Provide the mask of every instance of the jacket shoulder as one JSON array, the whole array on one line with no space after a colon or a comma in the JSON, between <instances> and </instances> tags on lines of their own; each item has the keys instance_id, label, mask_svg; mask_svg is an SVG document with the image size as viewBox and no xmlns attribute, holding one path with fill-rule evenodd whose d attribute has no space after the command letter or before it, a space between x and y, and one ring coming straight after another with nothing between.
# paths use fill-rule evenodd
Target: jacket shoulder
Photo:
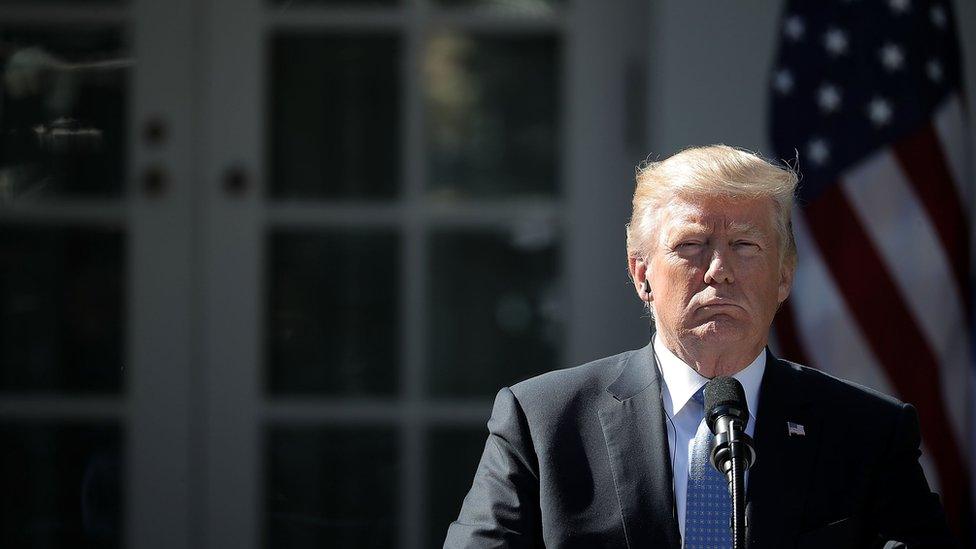
<instances>
[{"instance_id":1,"label":"jacket shoulder","mask_svg":"<svg viewBox=\"0 0 976 549\"><path fill-rule=\"evenodd\" d=\"M896 398L866 386L837 377L824 371L785 360L779 359L778 362L807 394L828 405L833 404L846 407L853 406L854 409L898 412L907 405ZM847 407L848 412L853 410Z\"/></svg>"},{"instance_id":2,"label":"jacket shoulder","mask_svg":"<svg viewBox=\"0 0 976 549\"><path fill-rule=\"evenodd\" d=\"M606 389L620 373L623 367L638 354L640 350L632 350L592 361L578 366L551 371L528 379L511 386L511 390L524 408L531 408L539 406L556 407L570 403L588 402L606 395Z\"/></svg>"}]
</instances>

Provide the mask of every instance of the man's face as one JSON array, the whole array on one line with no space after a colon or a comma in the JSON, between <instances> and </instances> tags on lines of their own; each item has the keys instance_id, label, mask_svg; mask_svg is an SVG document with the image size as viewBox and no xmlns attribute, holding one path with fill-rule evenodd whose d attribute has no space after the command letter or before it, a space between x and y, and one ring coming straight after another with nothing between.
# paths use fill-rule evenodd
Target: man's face
<instances>
[{"instance_id":1,"label":"man's face","mask_svg":"<svg viewBox=\"0 0 976 549\"><path fill-rule=\"evenodd\" d=\"M779 304L788 297L793 275L791 266L781 266L778 237L773 224L773 204L771 199L702 198L685 200L677 199L662 211L657 227L656 248L649 253L647 278L650 282L657 326L665 338L683 346L692 345L717 350L730 344L762 347L766 342L769 328Z\"/></svg>"}]
</instances>

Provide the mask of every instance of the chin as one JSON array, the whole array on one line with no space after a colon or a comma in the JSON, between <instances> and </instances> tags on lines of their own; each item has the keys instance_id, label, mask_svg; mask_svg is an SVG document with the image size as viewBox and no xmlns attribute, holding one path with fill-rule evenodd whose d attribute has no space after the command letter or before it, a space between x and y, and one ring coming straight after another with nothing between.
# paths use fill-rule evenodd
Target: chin
<instances>
[{"instance_id":1,"label":"chin","mask_svg":"<svg viewBox=\"0 0 976 549\"><path fill-rule=\"evenodd\" d=\"M713 318L692 330L702 342L709 343L731 343L744 341L747 331L741 324L741 323L729 318Z\"/></svg>"}]
</instances>

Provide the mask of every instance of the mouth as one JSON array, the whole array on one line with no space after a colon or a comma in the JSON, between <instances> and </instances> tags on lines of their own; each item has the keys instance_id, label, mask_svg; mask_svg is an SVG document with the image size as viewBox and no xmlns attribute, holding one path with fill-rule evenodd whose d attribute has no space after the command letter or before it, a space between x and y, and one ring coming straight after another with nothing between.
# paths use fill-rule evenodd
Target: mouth
<instances>
[{"instance_id":1,"label":"mouth","mask_svg":"<svg viewBox=\"0 0 976 549\"><path fill-rule=\"evenodd\" d=\"M727 300L710 300L710 301L700 304L696 307L696 311L701 310L710 310L719 311L726 308L735 308L742 309L739 305Z\"/></svg>"}]
</instances>

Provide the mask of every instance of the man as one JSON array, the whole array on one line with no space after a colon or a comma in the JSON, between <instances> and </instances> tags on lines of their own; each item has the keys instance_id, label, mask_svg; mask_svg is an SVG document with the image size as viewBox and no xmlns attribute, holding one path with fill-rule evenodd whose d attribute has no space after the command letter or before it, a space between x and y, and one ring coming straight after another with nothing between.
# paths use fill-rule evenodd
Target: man
<instances>
[{"instance_id":1,"label":"man","mask_svg":"<svg viewBox=\"0 0 976 549\"><path fill-rule=\"evenodd\" d=\"M543 375L499 391L489 423L489 437L471 489L447 535L445 547L629 547L633 548L730 547L728 496L722 478L704 461L711 439L703 420L700 390L714 376L733 376L743 384L750 413L748 432L754 436L758 459L747 475L747 540L750 548L823 547L879 547L891 539L915 547L948 547L953 545L937 495L931 493L918 462L919 434L915 409L888 397L772 356L766 348L774 313L790 292L796 260L790 217L797 176L748 152L721 145L689 149L639 170L627 238L629 271L639 298L646 302L655 319L656 333L645 348Z\"/></svg>"}]
</instances>

